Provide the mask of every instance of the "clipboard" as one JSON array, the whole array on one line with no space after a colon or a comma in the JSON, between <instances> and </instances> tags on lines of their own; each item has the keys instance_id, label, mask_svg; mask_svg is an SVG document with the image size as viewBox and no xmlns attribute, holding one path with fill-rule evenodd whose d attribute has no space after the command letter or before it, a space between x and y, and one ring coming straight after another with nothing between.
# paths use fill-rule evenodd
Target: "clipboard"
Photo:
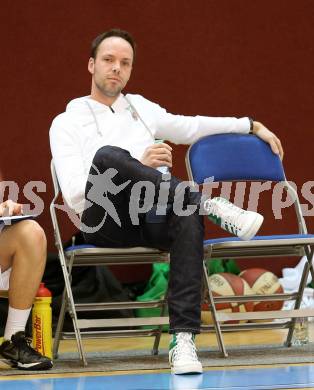
<instances>
[{"instance_id":1,"label":"clipboard","mask_svg":"<svg viewBox=\"0 0 314 390\"><path fill-rule=\"evenodd\" d=\"M9 226L18 222L29 219L34 219L38 216L36 215L17 215L15 216L8 216L0 217L0 227L7 226Z\"/></svg>"}]
</instances>

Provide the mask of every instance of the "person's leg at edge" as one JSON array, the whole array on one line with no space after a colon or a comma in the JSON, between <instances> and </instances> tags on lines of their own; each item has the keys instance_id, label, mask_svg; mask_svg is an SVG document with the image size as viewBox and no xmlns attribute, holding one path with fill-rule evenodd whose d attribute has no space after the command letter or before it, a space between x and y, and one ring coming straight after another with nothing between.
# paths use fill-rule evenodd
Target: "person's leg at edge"
<instances>
[{"instance_id":1,"label":"person's leg at edge","mask_svg":"<svg viewBox=\"0 0 314 390\"><path fill-rule=\"evenodd\" d=\"M51 360L41 355L31 348L29 341L25 336L25 328L37 290L43 274L46 260L46 238L44 232L37 222L31 220L20 222L4 229L0 235L0 251L1 273L11 270L8 289L9 289L9 308L4 337L4 341L0 347L0 354L18 368L31 370L38 369L51 368L52 364Z\"/></svg>"}]
</instances>

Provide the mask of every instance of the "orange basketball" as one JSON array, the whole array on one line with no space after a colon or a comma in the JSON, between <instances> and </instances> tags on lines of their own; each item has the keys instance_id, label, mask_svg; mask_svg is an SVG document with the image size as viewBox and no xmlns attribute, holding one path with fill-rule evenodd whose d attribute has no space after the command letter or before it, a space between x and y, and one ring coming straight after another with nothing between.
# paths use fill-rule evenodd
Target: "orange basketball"
<instances>
[{"instance_id":1,"label":"orange basketball","mask_svg":"<svg viewBox=\"0 0 314 390\"><path fill-rule=\"evenodd\" d=\"M276 275L269 271L265 269L257 268L250 268L252 269L247 269L241 272L240 277L247 281L247 282L255 294L261 295L264 294L269 294L284 293L283 289ZM262 311L281 310L283 306L284 301L263 301L259 302L255 302L254 311Z\"/></svg>"},{"instance_id":2,"label":"orange basketball","mask_svg":"<svg viewBox=\"0 0 314 390\"><path fill-rule=\"evenodd\" d=\"M245 280L238 276L230 273L220 273L209 276L209 280L213 296L225 296L244 295L253 294L253 292L248 284ZM225 303L216 303L216 310L231 313L253 311L254 309L254 302L245 302L241 303L235 302ZM202 317L203 322L207 323L211 322L210 316L206 316L204 311ZM228 321L228 323L237 323L238 321ZM247 322L245 321L239 321L241 322Z\"/></svg>"}]
</instances>

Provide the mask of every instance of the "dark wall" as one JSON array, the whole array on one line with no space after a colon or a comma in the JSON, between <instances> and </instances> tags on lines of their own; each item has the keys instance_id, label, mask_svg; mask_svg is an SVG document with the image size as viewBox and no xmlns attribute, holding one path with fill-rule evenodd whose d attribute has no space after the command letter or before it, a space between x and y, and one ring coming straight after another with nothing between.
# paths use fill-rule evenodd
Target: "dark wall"
<instances>
[{"instance_id":1,"label":"dark wall","mask_svg":"<svg viewBox=\"0 0 314 390\"><path fill-rule=\"evenodd\" d=\"M127 91L142 94L173 112L191 115L234 116L251 115L275 131L282 140L286 153L285 164L288 177L301 187L304 182L313 179L312 141L314 61L313 38L314 2L310 0L253 0L194 0L86 1L54 1L50 0L1 1L1 48L1 145L0 164L4 180L14 179L22 189L29 180L43 180L46 184L46 191L39 194L45 203L45 209L39 220L47 232L50 251L54 247L48 206L53 194L49 170L50 155L48 133L52 118L63 110L69 99L89 93L90 79L87 69L90 42L98 33L113 27L119 27L131 31L138 43L138 58ZM183 160L186 147L176 147L174 173L186 178ZM273 223L270 207L266 212L265 229ZM292 230L295 225L291 219L291 223L279 228L281 233ZM313 218L308 216L307 221L311 232L314 227Z\"/></svg>"}]
</instances>

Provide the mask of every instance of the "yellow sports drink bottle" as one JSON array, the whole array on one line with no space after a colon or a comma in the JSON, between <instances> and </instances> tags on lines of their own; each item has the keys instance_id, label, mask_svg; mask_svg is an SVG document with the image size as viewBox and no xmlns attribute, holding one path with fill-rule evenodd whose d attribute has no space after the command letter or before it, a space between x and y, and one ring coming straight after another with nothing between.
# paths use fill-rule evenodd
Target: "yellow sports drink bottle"
<instances>
[{"instance_id":1,"label":"yellow sports drink bottle","mask_svg":"<svg viewBox=\"0 0 314 390\"><path fill-rule=\"evenodd\" d=\"M35 298L32 313L32 327L33 345L34 349L43 355L52 358L52 325L51 292L45 287L44 283L40 283L39 289Z\"/></svg>"}]
</instances>

